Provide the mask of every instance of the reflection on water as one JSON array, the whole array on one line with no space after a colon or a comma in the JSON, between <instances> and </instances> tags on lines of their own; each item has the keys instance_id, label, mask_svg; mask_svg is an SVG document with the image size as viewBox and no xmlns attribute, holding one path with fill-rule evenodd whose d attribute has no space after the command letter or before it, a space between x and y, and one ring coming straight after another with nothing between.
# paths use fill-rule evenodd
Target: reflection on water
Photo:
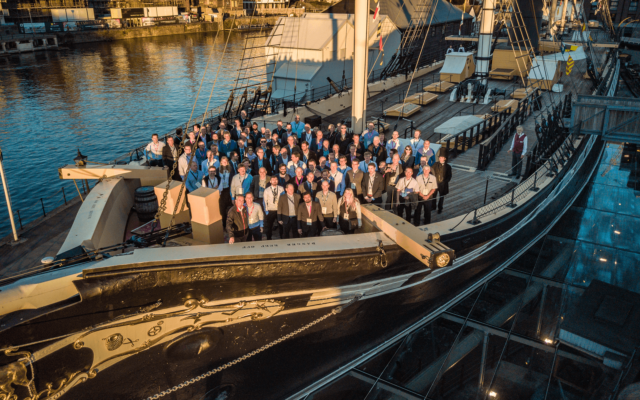
<instances>
[{"instance_id":1,"label":"reflection on water","mask_svg":"<svg viewBox=\"0 0 640 400\"><path fill-rule=\"evenodd\" d=\"M78 148L93 161L108 161L147 141L152 133L164 134L188 120L212 47L214 51L194 114L199 115L204 112L226 41L226 35L206 34L172 36L80 45L70 50L55 52L43 52L0 58L0 141L14 209L20 209L23 223L42 215L39 198L51 195L64 186L68 197L76 195L72 182L58 180L57 168L72 162ZM244 35L232 33L211 103L211 108L225 102L232 87L242 55ZM0 197L0 238L10 232L4 197ZM62 195L58 194L45 202L48 210L62 203Z\"/></svg>"}]
</instances>

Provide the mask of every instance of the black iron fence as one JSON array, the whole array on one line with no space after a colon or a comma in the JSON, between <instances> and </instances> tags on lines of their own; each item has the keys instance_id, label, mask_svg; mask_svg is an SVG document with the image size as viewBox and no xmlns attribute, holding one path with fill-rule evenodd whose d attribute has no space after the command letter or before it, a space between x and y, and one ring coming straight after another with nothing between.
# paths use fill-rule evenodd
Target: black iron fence
<instances>
[{"instance_id":1,"label":"black iron fence","mask_svg":"<svg viewBox=\"0 0 640 400\"><path fill-rule=\"evenodd\" d=\"M443 141L441 133L438 143L448 150L450 156L456 156L466 151L495 133L501 126L509 114L506 110L501 112L493 115L459 133L452 135L446 135Z\"/></svg>"},{"instance_id":2,"label":"black iron fence","mask_svg":"<svg viewBox=\"0 0 640 400\"><path fill-rule=\"evenodd\" d=\"M484 170L500 151L511 135L515 132L515 128L526 120L530 116L533 111L533 107L534 103L539 101L539 96L537 91L530 96L520 101L516 110L512 112L510 116L506 119L494 133L480 144L479 151L477 169Z\"/></svg>"}]
</instances>

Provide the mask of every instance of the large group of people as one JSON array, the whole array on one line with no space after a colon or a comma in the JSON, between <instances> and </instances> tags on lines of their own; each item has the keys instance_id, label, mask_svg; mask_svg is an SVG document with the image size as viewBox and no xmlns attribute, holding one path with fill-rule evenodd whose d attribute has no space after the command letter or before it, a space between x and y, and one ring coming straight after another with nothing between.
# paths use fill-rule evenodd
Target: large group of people
<instances>
[{"instance_id":1,"label":"large group of people","mask_svg":"<svg viewBox=\"0 0 640 400\"><path fill-rule=\"evenodd\" d=\"M203 187L220 190L220 210L230 243L249 241L271 240L276 229L280 238L314 237L326 229L339 229L348 234L362 226L361 204L377 204L418 225L431 222L431 211L442 212L452 174L444 152L437 154L430 148L430 141L421 139L421 132L417 129L408 145L403 147L396 130L388 140L370 124L362 135L351 135L345 125L329 125L326 132L302 122L298 116L288 124L278 121L276 129L270 130L251 122L244 112L231 123L223 118L218 127L196 124L181 147L182 130L178 130L176 137L167 137L164 144L155 133L144 150L148 165L164 167L172 178L184 182L188 193Z\"/></svg>"}]
</instances>

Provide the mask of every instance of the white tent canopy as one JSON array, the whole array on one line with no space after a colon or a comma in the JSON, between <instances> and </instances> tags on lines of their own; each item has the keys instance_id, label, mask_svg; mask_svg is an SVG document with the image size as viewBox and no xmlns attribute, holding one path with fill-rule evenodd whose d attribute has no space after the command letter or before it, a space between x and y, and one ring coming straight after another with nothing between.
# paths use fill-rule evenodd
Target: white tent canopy
<instances>
[{"instance_id":1,"label":"white tent canopy","mask_svg":"<svg viewBox=\"0 0 640 400\"><path fill-rule=\"evenodd\" d=\"M483 119L472 115L462 116L454 117L434 129L434 133L437 133L443 135L455 135L462 132L483 121Z\"/></svg>"},{"instance_id":2,"label":"white tent canopy","mask_svg":"<svg viewBox=\"0 0 640 400\"><path fill-rule=\"evenodd\" d=\"M531 80L546 80L551 81L554 79L558 65L557 61L553 60L541 59L534 59L528 77Z\"/></svg>"},{"instance_id":3,"label":"white tent canopy","mask_svg":"<svg viewBox=\"0 0 640 400\"><path fill-rule=\"evenodd\" d=\"M441 74L459 74L463 73L467 60L468 56L474 54L467 52L454 52L446 55L444 64L440 71Z\"/></svg>"}]
</instances>

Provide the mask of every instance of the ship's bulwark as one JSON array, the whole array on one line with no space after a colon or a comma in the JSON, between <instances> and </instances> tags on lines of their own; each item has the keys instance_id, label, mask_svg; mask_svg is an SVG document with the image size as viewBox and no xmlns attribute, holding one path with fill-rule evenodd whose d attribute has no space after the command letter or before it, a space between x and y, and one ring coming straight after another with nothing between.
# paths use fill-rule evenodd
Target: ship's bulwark
<instances>
[{"instance_id":1,"label":"ship's bulwark","mask_svg":"<svg viewBox=\"0 0 640 400\"><path fill-rule=\"evenodd\" d=\"M83 296L82 303L32 321L28 324L5 332L0 338L0 343L25 343L36 337L51 337L57 334L53 327L62 325L70 332L110 319L117 327L92 334L92 329L59 342L60 348L45 356L41 354L35 363L36 387L41 392L50 382L56 390L63 378L83 382L71 387L61 387L65 399L129 399L146 398L222 365L279 338L328 313L337 303L329 299L323 307L320 292L339 287L337 297L346 300L351 296L365 295L361 300L303 333L206 379L197 382L171 395L178 399L198 399L208 392L224 389L233 392L233 399L279 399L297 391L379 344L448 303L471 284L492 273L500 266L510 261L550 228L588 180L601 152L601 142L592 147L581 168L572 177L570 182L532 221L504 240L485 243L491 250L461 267L452 267L429 274L419 262L408 259L358 277L333 273L315 275L311 280L299 275L277 281L271 278L232 282L181 282L172 287L151 284L173 276L163 271L87 279L84 288L78 286ZM108 357L112 348L132 350L107 369L105 363L95 366L97 356ZM207 306L212 299L232 299L221 303L231 306L215 320L229 322L211 323L206 312L221 305ZM175 331L177 338L141 349L132 339L134 335L149 343L168 333L169 327ZM525 206L505 216L503 230L512 227L531 211ZM395 280L395 291L381 296L368 296L377 289L372 283ZM147 307L138 317L117 325L117 315L137 313L140 307ZM25 349L32 352L51 346L50 342ZM538 204L548 197L552 187L535 199ZM501 228L495 223L485 228L488 235ZM143 290L127 284L137 280L144 281ZM14 386L17 393L27 396L26 387ZM572 162L585 150L585 139ZM2 365L11 362L11 357L2 356ZM263 302L248 297L258 293ZM274 294L272 302L266 302L269 292ZM410 271L419 273L411 279ZM112 278L115 285L106 284Z\"/></svg>"}]
</instances>

